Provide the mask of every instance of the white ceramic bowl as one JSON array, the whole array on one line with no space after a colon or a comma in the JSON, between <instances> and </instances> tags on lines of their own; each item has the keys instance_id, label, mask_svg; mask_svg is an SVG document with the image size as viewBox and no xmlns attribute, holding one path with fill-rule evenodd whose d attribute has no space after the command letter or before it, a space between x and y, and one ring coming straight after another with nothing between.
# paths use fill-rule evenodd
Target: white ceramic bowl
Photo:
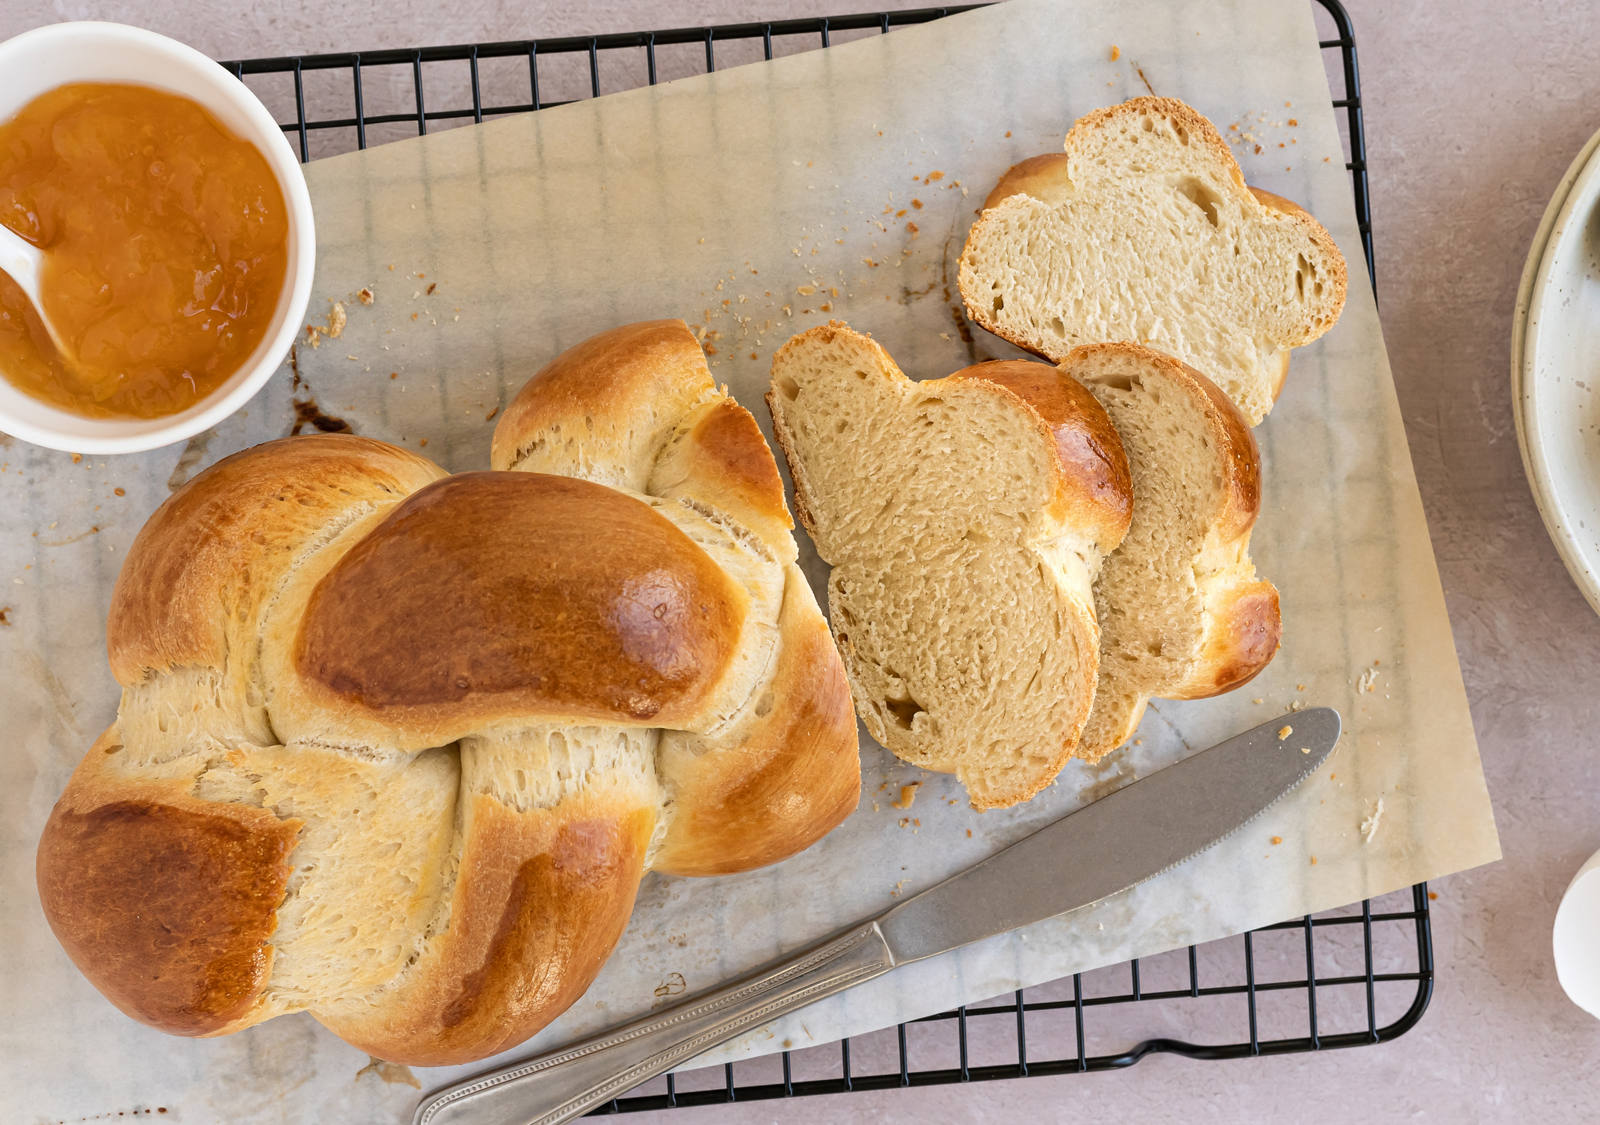
<instances>
[{"instance_id":1,"label":"white ceramic bowl","mask_svg":"<svg viewBox=\"0 0 1600 1125\"><path fill-rule=\"evenodd\" d=\"M314 269L315 241L312 206L300 165L281 128L245 85L214 61L186 45L142 29L104 22L72 22L43 27L0 43L0 121L8 120L42 92L73 82L131 83L182 95L204 106L231 131L257 146L275 174L288 207L288 266L274 317L260 344L235 374L205 398L183 412L155 419L102 419L82 417L31 398L0 377L0 430L36 444L79 453L129 453L152 449L187 438L220 422L247 402L271 377L291 347L308 305Z\"/></svg>"},{"instance_id":2,"label":"white ceramic bowl","mask_svg":"<svg viewBox=\"0 0 1600 1125\"><path fill-rule=\"evenodd\" d=\"M1565 565L1591 606L1600 612L1600 453L1593 436L1600 431L1600 133L1596 133L1579 153L1554 193L1529 251L1514 312L1511 359L1515 422L1525 470L1545 526Z\"/></svg>"}]
</instances>

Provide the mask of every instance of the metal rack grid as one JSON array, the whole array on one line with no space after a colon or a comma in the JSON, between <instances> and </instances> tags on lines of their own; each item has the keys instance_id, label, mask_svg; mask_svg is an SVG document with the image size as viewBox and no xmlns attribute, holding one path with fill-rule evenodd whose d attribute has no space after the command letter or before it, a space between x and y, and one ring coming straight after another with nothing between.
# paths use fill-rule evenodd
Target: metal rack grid
<instances>
[{"instance_id":1,"label":"metal rack grid","mask_svg":"<svg viewBox=\"0 0 1600 1125\"><path fill-rule=\"evenodd\" d=\"M1124 1068L1160 1051L1197 1059L1224 1059L1359 1046L1393 1039L1411 1029L1427 1009L1434 979L1428 891L1422 883L1379 901L1272 925L1244 935L1084 974L826 1046L781 1051L763 1058L662 1076L596 1111L607 1113ZM246 60L222 64L261 94L304 159L601 95L605 92L717 69L718 60L753 61L933 20L977 5L581 37ZM1356 50L1351 22L1338 0L1314 0L1334 34L1320 41L1343 112L1355 206L1368 269L1375 283L1364 135ZM425 75L443 64L456 67L425 95ZM1112 1042L1101 1051L1096 1034Z\"/></svg>"}]
</instances>

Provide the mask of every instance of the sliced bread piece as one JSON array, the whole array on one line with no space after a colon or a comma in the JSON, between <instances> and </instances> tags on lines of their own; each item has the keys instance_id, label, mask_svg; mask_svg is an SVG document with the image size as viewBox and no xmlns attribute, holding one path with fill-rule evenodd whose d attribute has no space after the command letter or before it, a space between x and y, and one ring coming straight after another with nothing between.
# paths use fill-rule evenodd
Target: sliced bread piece
<instances>
[{"instance_id":1,"label":"sliced bread piece","mask_svg":"<svg viewBox=\"0 0 1600 1125\"><path fill-rule=\"evenodd\" d=\"M1091 585L1104 555L1120 541L1127 527L1131 492L1120 442L1104 411L1082 385L1050 367L1027 361L988 363L930 382L912 382L877 343L837 322L795 336L774 357L768 405L795 484L796 509L823 559L834 566L828 586L831 625L863 723L874 738L904 760L959 777L977 809L1013 805L1051 782L1077 743L1094 693L1098 647Z\"/></svg>"},{"instance_id":2,"label":"sliced bread piece","mask_svg":"<svg viewBox=\"0 0 1600 1125\"><path fill-rule=\"evenodd\" d=\"M960 260L959 287L968 312L981 327L1037 354L1060 362L1076 345L1125 340L1154 346L1198 368L1222 386L1252 426L1267 415L1286 375L1290 349L1310 342L1330 329L1343 309L1347 265L1327 230L1292 202L1247 187L1231 151L1211 123L1189 106L1175 99L1142 97L1090 113L1072 126L1063 153L1036 157L1016 165L1003 176L971 229Z\"/></svg>"},{"instance_id":3,"label":"sliced bread piece","mask_svg":"<svg viewBox=\"0 0 1600 1125\"><path fill-rule=\"evenodd\" d=\"M1248 681L1271 661L1281 638L1278 595L1271 583L1258 578L1247 550L1260 503L1260 464L1256 443L1240 412L1210 380L1169 356L1138 345L1106 344L1075 348L1062 364L1103 405L1122 438L1132 480L1134 503L1129 532L1103 563L1094 591L1100 631L1098 682L1090 715L1075 756L1095 762L1131 738L1151 697L1196 698L1218 694Z\"/></svg>"}]
</instances>

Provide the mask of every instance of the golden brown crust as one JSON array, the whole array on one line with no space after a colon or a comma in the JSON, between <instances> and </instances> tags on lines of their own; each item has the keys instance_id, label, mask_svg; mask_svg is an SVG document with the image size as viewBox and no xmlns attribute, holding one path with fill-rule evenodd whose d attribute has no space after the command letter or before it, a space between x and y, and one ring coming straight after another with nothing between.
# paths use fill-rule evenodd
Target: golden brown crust
<instances>
[{"instance_id":1,"label":"golden brown crust","mask_svg":"<svg viewBox=\"0 0 1600 1125\"><path fill-rule=\"evenodd\" d=\"M227 667L228 655L253 645L262 609L305 545L346 513L363 505L385 507L444 474L437 466L398 447L351 435L330 434L288 438L247 449L213 465L174 493L145 524L131 546L114 588L107 625L107 644L113 673L123 685L137 683L151 673L186 666Z\"/></svg>"},{"instance_id":2,"label":"golden brown crust","mask_svg":"<svg viewBox=\"0 0 1600 1125\"><path fill-rule=\"evenodd\" d=\"M467 843L451 906L449 926L394 995L358 1009L314 1013L336 1034L376 1057L411 1065L450 1065L479 1059L522 1042L572 1005L593 981L625 928L644 869L644 856L655 822L654 809L600 786L552 808L519 812L484 794L472 794Z\"/></svg>"},{"instance_id":3,"label":"golden brown crust","mask_svg":"<svg viewBox=\"0 0 1600 1125\"><path fill-rule=\"evenodd\" d=\"M246 805L215 805L193 799L177 784L102 778L101 763L120 749L115 725L97 740L52 812L39 843L36 859L37 884L45 916L61 945L81 971L124 1013L162 1030L183 1035L212 1035L252 1023L273 962L272 937L300 824Z\"/></svg>"},{"instance_id":4,"label":"golden brown crust","mask_svg":"<svg viewBox=\"0 0 1600 1125\"><path fill-rule=\"evenodd\" d=\"M659 455L646 490L653 494L686 499L712 508L757 533L768 549L785 562L794 556L793 525L784 498L783 485L772 453L751 413L732 398L722 396L705 403L690 415L690 421Z\"/></svg>"},{"instance_id":5,"label":"golden brown crust","mask_svg":"<svg viewBox=\"0 0 1600 1125\"><path fill-rule=\"evenodd\" d=\"M839 824L855 809L859 794L859 762L855 715L843 667L803 574L793 565L788 568L777 671L764 697L754 702L752 720L740 730L736 746L710 754L699 740L676 740L663 747L659 760L660 775L675 794L676 812L653 867L673 875L720 875L761 867L803 850Z\"/></svg>"},{"instance_id":6,"label":"golden brown crust","mask_svg":"<svg viewBox=\"0 0 1600 1125\"><path fill-rule=\"evenodd\" d=\"M1071 182L1068 173L1068 156L1064 151L1037 155L1015 164L1006 171L983 202L983 210L994 207L1004 199L1017 194L1025 194L1047 203L1054 203L1071 194Z\"/></svg>"},{"instance_id":7,"label":"golden brown crust","mask_svg":"<svg viewBox=\"0 0 1600 1125\"><path fill-rule=\"evenodd\" d=\"M1119 436L1101 405L1081 383L1054 367L1025 360L999 360L967 367L951 375L951 379L978 379L1003 388L1031 407L1051 433L1064 478L1087 491L1099 530L1095 538L1104 552L1110 550L1123 539L1131 519L1133 498L1127 458Z\"/></svg>"},{"instance_id":8,"label":"golden brown crust","mask_svg":"<svg viewBox=\"0 0 1600 1125\"><path fill-rule=\"evenodd\" d=\"M1195 674L1168 694L1170 698L1194 699L1214 696L1241 686L1253 678L1270 663L1279 648L1282 628L1278 592L1270 582L1258 580L1221 589L1208 599L1212 611L1202 644L1202 657L1195 669Z\"/></svg>"},{"instance_id":9,"label":"golden brown crust","mask_svg":"<svg viewBox=\"0 0 1600 1125\"><path fill-rule=\"evenodd\" d=\"M561 456L581 446L590 471L578 474L642 491L658 450L687 411L714 391L701 348L682 320L660 320L625 325L591 337L566 350L532 376L503 413L493 435L491 464L494 469L530 468L536 471L553 471L550 465L526 462L549 451Z\"/></svg>"},{"instance_id":10,"label":"golden brown crust","mask_svg":"<svg viewBox=\"0 0 1600 1125\"><path fill-rule=\"evenodd\" d=\"M418 724L438 732L433 716L445 708L461 734L506 715L674 726L690 722L722 675L743 624L749 597L683 532L645 504L610 488L577 479L540 474L480 472L454 475L417 492L342 557L311 595L296 643L294 667L328 706L357 711L397 728ZM417 644L395 643L412 634Z\"/></svg>"}]
</instances>

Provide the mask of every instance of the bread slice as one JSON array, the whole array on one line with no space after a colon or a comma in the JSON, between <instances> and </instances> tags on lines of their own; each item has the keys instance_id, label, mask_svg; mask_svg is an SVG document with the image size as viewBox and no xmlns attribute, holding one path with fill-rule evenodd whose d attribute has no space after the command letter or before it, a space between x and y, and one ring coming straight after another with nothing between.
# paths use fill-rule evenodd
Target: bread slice
<instances>
[{"instance_id":1,"label":"bread slice","mask_svg":"<svg viewBox=\"0 0 1600 1125\"><path fill-rule=\"evenodd\" d=\"M1003 176L971 230L959 262L959 288L970 316L985 329L1037 354L1060 362L1075 346L1112 340L1149 344L1199 369L1222 386L1252 426L1267 415L1286 375L1289 349L1309 343L1333 327L1346 294L1346 263L1328 232L1292 202L1246 187L1234 156L1212 124L1191 107L1175 99L1143 97L1091 113L1078 121L1066 137L1064 152L1025 160Z\"/></svg>"},{"instance_id":2,"label":"bread slice","mask_svg":"<svg viewBox=\"0 0 1600 1125\"><path fill-rule=\"evenodd\" d=\"M1128 459L1134 498L1131 524L1119 547L1106 558L1094 589L1100 636L1099 681L1077 756L1094 762L1132 737L1150 697L1195 698L1218 694L1248 681L1270 662L1280 643L1278 591L1257 576L1247 550L1260 503L1260 464L1256 443L1241 414L1221 391L1201 374L1164 354L1132 344L1102 344L1073 349L1061 367L1083 382L1107 412L1119 432Z\"/></svg>"},{"instance_id":3,"label":"bread slice","mask_svg":"<svg viewBox=\"0 0 1600 1125\"><path fill-rule=\"evenodd\" d=\"M1055 369L1025 360L983 364L931 382L912 382L873 340L836 322L794 337L775 355L768 402L794 482L797 512L832 571L828 586L831 625L862 721L873 738L904 760L960 778L977 809L1013 805L1033 795L1055 777L1077 743L1092 701L1099 650L1091 586L1104 554L1119 543L1127 527L1131 494L1122 446L1104 411L1083 386Z\"/></svg>"}]
</instances>

